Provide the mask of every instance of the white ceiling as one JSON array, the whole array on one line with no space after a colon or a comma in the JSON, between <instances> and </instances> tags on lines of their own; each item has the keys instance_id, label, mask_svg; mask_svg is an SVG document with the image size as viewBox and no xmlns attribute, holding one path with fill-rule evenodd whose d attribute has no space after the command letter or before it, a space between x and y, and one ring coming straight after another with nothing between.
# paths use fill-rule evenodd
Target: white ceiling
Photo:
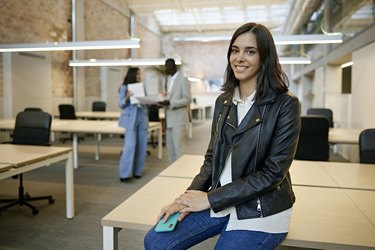
<instances>
[{"instance_id":1,"label":"white ceiling","mask_svg":"<svg viewBox=\"0 0 375 250\"><path fill-rule=\"evenodd\" d=\"M185 31L190 32L225 31L232 30L246 22L258 22L264 24L275 32L281 32L290 11L293 0L241 0L239 1L227 0L138 0L131 0L129 6L135 14L149 14L154 15L157 19L164 32L181 32Z\"/></svg>"},{"instance_id":2,"label":"white ceiling","mask_svg":"<svg viewBox=\"0 0 375 250\"><path fill-rule=\"evenodd\" d=\"M197 33L201 34L208 33L231 33L242 24L246 22L258 22L263 24L269 28L274 35L284 35L302 33L301 28L314 22L324 11L326 1L320 0L208 0L129 0L129 7L137 16L148 15L154 16L158 21L163 32L184 33ZM332 17L336 24L334 32L348 32L355 33L374 22L374 2L371 0L342 0L338 1L331 0L332 6ZM323 33L319 29L317 33ZM338 18L342 19L340 21L336 20Z\"/></svg>"}]
</instances>

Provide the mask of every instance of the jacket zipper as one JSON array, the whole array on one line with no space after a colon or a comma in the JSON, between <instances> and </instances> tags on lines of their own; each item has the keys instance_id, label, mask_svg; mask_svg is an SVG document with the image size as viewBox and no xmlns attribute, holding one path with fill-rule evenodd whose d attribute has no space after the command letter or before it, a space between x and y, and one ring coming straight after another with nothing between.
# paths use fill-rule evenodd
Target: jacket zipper
<instances>
[{"instance_id":1,"label":"jacket zipper","mask_svg":"<svg viewBox=\"0 0 375 250\"><path fill-rule=\"evenodd\" d=\"M257 211L260 212L261 216L262 218L263 216L261 204L261 202L259 198L257 198Z\"/></svg>"},{"instance_id":2,"label":"jacket zipper","mask_svg":"<svg viewBox=\"0 0 375 250\"><path fill-rule=\"evenodd\" d=\"M222 113L220 113L218 119L216 126L216 133L218 133L219 128L221 120Z\"/></svg>"}]
</instances>

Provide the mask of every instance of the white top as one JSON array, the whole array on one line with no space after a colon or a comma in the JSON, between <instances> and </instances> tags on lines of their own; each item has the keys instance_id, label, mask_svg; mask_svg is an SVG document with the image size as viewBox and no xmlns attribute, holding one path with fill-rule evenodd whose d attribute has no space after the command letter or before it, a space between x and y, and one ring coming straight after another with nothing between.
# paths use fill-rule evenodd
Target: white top
<instances>
[{"instance_id":1,"label":"white top","mask_svg":"<svg viewBox=\"0 0 375 250\"><path fill-rule=\"evenodd\" d=\"M169 76L168 79L167 83L168 93L169 95L171 92L171 90L173 86L174 82L176 78L179 73L179 71L176 71L174 75L173 76Z\"/></svg>"},{"instance_id":2,"label":"white top","mask_svg":"<svg viewBox=\"0 0 375 250\"><path fill-rule=\"evenodd\" d=\"M211 217L223 217L230 214L229 222L226 229L227 231L236 230L245 230L260 231L270 233L283 233L288 232L289 223L291 216L292 208L288 209L276 214L266 217L238 220L236 210L234 206L233 206L226 209L216 213L211 210ZM238 126L243 119L254 103L255 91L243 102L240 98L239 91L238 87L234 90L233 102L237 107L237 114ZM232 182L232 167L231 165L232 153L230 153L227 158L225 164L224 169L221 175L220 180L221 186Z\"/></svg>"}]
</instances>

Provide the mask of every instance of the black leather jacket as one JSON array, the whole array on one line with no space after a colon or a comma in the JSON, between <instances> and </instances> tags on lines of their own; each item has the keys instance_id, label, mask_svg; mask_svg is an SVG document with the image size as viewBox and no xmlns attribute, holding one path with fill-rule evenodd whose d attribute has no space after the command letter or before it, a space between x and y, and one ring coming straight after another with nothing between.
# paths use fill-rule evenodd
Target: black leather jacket
<instances>
[{"instance_id":1,"label":"black leather jacket","mask_svg":"<svg viewBox=\"0 0 375 250\"><path fill-rule=\"evenodd\" d=\"M277 94L272 92L262 99L255 101L252 107L244 118L239 126L237 126L237 111L230 94L222 94L216 100L210 141L200 173L196 176L188 189L207 191L210 205L214 212L217 212L234 205L237 211L238 219L245 219L272 215L290 208L295 201L289 170L296 151L300 127L300 107L298 98L290 93ZM219 181L227 156L232 151L232 182L222 187Z\"/></svg>"}]
</instances>

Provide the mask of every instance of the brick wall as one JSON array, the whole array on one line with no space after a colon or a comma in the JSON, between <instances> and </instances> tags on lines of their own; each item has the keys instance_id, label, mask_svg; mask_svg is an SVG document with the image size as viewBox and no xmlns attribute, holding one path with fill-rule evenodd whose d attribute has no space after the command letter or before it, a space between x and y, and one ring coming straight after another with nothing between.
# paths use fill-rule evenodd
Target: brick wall
<instances>
[{"instance_id":1,"label":"brick wall","mask_svg":"<svg viewBox=\"0 0 375 250\"><path fill-rule=\"evenodd\" d=\"M14 0L10 1L2 1L0 7L0 43L4 44L11 43L37 43L63 41L70 40L71 29L70 16L71 10L70 1L40 0ZM71 85L71 71L68 65L68 61L70 57L70 52L51 52L52 58L52 97L72 96ZM3 79L1 76L0 81L1 97L3 94ZM1 63L1 73L3 68Z\"/></svg>"},{"instance_id":2,"label":"brick wall","mask_svg":"<svg viewBox=\"0 0 375 250\"><path fill-rule=\"evenodd\" d=\"M127 9L127 1L123 0L111 1L91 0L89 1L85 1L85 40L123 40L129 38L129 16L123 11ZM100 67L87 67L85 70L85 92L87 97L100 97ZM130 55L130 49L123 49L121 50L101 50L85 51L85 59L103 59L128 58Z\"/></svg>"}]
</instances>

